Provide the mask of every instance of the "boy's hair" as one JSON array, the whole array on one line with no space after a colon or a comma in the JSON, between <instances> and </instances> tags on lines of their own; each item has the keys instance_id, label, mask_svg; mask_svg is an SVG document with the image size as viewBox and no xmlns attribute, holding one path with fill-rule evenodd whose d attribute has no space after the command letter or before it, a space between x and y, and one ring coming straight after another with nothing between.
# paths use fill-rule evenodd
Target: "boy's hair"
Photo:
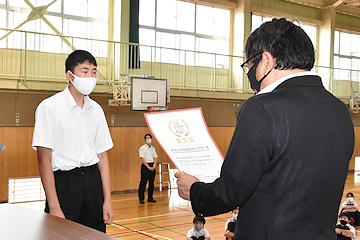
<instances>
[{"instance_id":1,"label":"boy's hair","mask_svg":"<svg viewBox=\"0 0 360 240\"><path fill-rule=\"evenodd\" d=\"M204 217L202 216L195 216L193 220L193 224L195 224L197 222L203 223L203 225L205 225L205 221L206 222Z\"/></svg>"},{"instance_id":2,"label":"boy's hair","mask_svg":"<svg viewBox=\"0 0 360 240\"><path fill-rule=\"evenodd\" d=\"M354 197L354 194L350 192L346 194L346 196L349 195L351 195L351 197Z\"/></svg>"},{"instance_id":3,"label":"boy's hair","mask_svg":"<svg viewBox=\"0 0 360 240\"><path fill-rule=\"evenodd\" d=\"M74 68L79 64L83 64L81 63L87 62L96 66L97 68L97 63L93 55L90 53L84 50L76 50L70 54L69 55L66 60L65 64L66 68L66 72L70 70L73 74L74 72Z\"/></svg>"},{"instance_id":4,"label":"boy's hair","mask_svg":"<svg viewBox=\"0 0 360 240\"><path fill-rule=\"evenodd\" d=\"M238 206L237 208L233 209L232 212L237 211L235 210L239 210Z\"/></svg>"},{"instance_id":5,"label":"boy's hair","mask_svg":"<svg viewBox=\"0 0 360 240\"><path fill-rule=\"evenodd\" d=\"M351 217L349 213L345 212L341 212L339 215L339 218L344 216L348 218L348 221L351 220Z\"/></svg>"},{"instance_id":6,"label":"boy's hair","mask_svg":"<svg viewBox=\"0 0 360 240\"><path fill-rule=\"evenodd\" d=\"M278 19L274 18L271 21L265 22L248 37L245 48L245 51L247 59L251 59L257 56L253 61L255 61L262 56L261 53L267 51L276 59L275 69L285 70L290 69L304 69L309 71L313 68L315 60L315 53L313 45L309 37L302 28L283 18Z\"/></svg>"},{"instance_id":7,"label":"boy's hair","mask_svg":"<svg viewBox=\"0 0 360 240\"><path fill-rule=\"evenodd\" d=\"M144 138L145 140L147 136L151 136L150 137L152 140L152 135L148 133L149 134L145 134Z\"/></svg>"}]
</instances>

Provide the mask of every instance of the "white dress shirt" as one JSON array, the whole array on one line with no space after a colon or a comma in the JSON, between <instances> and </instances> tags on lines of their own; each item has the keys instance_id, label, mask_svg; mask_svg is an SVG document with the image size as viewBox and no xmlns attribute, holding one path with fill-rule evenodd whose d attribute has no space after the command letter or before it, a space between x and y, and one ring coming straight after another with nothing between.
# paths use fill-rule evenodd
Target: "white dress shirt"
<instances>
[{"instance_id":1,"label":"white dress shirt","mask_svg":"<svg viewBox=\"0 0 360 240\"><path fill-rule=\"evenodd\" d=\"M43 147L52 149L51 164L53 171L60 170L67 171L79 167L86 167L100 162L97 154L104 152L112 148L113 144L104 113L100 105L86 96L84 98L84 106L82 108L77 105L67 86L64 91L56 94L42 101L37 108L35 115L35 124L33 136L32 148L37 151L37 147Z\"/></svg>"},{"instance_id":2,"label":"white dress shirt","mask_svg":"<svg viewBox=\"0 0 360 240\"><path fill-rule=\"evenodd\" d=\"M139 150L139 157L143 157L147 163L152 163L154 162L154 158L157 158L158 156L156 152L154 147L150 145L150 146L145 143L145 144L140 147Z\"/></svg>"},{"instance_id":3,"label":"white dress shirt","mask_svg":"<svg viewBox=\"0 0 360 240\"><path fill-rule=\"evenodd\" d=\"M306 71L304 72L302 72L291 74L279 79L276 81L270 84L256 94L257 95L261 94L266 93L272 92L276 87L285 81L291 78L302 76L311 75L317 75L317 73L316 72Z\"/></svg>"}]
</instances>

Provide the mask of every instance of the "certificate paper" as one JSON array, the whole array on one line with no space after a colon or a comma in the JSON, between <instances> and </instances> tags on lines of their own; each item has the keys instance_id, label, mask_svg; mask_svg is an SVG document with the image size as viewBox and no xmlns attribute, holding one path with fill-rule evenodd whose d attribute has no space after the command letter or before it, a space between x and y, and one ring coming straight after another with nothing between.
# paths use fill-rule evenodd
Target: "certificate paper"
<instances>
[{"instance_id":1,"label":"certificate paper","mask_svg":"<svg viewBox=\"0 0 360 240\"><path fill-rule=\"evenodd\" d=\"M196 177L201 181L207 183L212 182L220 176L220 172L223 161L223 156L210 134L203 116L201 108L193 108L187 109L146 113L144 114L147 124L157 141L169 157L179 171L183 171Z\"/></svg>"}]
</instances>

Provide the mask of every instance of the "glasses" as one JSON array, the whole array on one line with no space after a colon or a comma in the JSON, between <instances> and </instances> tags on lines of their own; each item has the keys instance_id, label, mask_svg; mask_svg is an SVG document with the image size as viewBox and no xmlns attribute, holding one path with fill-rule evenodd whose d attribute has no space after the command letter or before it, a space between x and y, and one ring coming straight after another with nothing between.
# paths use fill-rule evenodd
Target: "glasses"
<instances>
[{"instance_id":1,"label":"glasses","mask_svg":"<svg viewBox=\"0 0 360 240\"><path fill-rule=\"evenodd\" d=\"M249 65L250 61L254 59L255 58L256 58L261 54L264 52L259 52L261 53L256 54L252 57L250 58L242 64L241 65L242 68L246 74L248 73L251 67Z\"/></svg>"}]
</instances>

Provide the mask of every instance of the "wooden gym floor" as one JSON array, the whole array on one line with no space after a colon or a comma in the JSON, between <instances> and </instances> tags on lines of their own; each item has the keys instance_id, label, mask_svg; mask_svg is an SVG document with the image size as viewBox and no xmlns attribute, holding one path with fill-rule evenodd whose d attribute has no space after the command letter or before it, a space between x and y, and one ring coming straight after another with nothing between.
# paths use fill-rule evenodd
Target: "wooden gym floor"
<instances>
[{"instance_id":1,"label":"wooden gym floor","mask_svg":"<svg viewBox=\"0 0 360 240\"><path fill-rule=\"evenodd\" d=\"M184 240L189 229L192 229L192 222L194 215L192 211L190 202L182 199L178 196L177 189L173 189L172 191L154 192L154 197L157 203L148 203L145 198L145 204L140 204L136 193L112 195L112 200L115 216L113 224L107 227L107 234L119 239L129 240L132 239L140 240L153 239L173 239L175 240L180 239ZM223 235L224 231L224 226L227 219L231 217L231 213L227 213L211 217L207 217L205 227L210 233L212 239L225 239ZM355 196L355 201L360 204L360 172L349 172L345 185L343 197L341 202L345 201L345 196L347 192L353 192ZM356 239L360 240L360 226L356 228Z\"/></svg>"}]
</instances>

